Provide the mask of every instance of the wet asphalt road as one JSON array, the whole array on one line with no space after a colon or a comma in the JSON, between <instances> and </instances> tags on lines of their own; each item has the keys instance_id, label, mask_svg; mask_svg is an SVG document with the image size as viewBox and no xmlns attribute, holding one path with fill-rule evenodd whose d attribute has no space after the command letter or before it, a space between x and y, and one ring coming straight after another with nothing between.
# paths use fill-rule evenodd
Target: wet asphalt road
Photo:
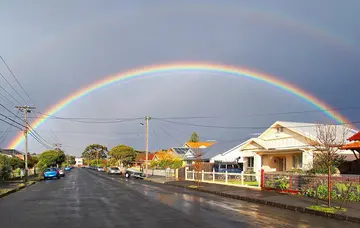
<instances>
[{"instance_id":1,"label":"wet asphalt road","mask_svg":"<svg viewBox=\"0 0 360 228\"><path fill-rule=\"evenodd\" d=\"M67 173L66 177L59 180L48 180L27 188L21 191L0 199L0 227L23 228L56 228L87 227L91 228L122 227L142 228L140 227L175 228L179 227L183 228L202 227L210 228L247 227L338 227L342 226L351 227L358 227L358 224L349 223L270 207L221 197L165 185L152 183L141 180L131 180L83 169L74 169Z\"/></svg>"}]
</instances>

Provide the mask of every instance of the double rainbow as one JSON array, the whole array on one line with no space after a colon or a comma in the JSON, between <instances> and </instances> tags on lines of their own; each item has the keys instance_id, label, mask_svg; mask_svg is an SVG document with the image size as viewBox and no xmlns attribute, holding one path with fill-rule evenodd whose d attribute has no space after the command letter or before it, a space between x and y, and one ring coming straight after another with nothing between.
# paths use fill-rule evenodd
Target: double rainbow
<instances>
[{"instance_id":1,"label":"double rainbow","mask_svg":"<svg viewBox=\"0 0 360 228\"><path fill-rule=\"evenodd\" d=\"M181 71L186 72L200 71L233 75L252 79L269 84L286 91L298 97L311 104L328 115L339 123L350 123L344 116L337 112L331 111L333 108L309 93L287 82L280 80L273 76L267 74L254 71L244 68L224 65L205 63L172 63L174 64L169 64L149 66L130 70L124 73L121 73L111 76L80 89L54 105L46 111L45 115L38 118L31 124L34 129L38 128L41 125L49 118L75 101L97 90L123 80L139 77L143 77L151 75L175 72ZM17 148L23 141L23 134L20 133L9 143L8 148Z\"/></svg>"}]
</instances>

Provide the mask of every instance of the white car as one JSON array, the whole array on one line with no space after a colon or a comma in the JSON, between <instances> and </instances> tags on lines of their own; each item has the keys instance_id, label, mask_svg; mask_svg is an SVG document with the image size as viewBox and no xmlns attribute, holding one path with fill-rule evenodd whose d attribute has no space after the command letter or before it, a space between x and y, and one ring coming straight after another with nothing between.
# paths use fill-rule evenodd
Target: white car
<instances>
[{"instance_id":1,"label":"white car","mask_svg":"<svg viewBox=\"0 0 360 228\"><path fill-rule=\"evenodd\" d=\"M142 174L142 172L132 168L128 168L125 173L125 177L128 178L135 177L133 178L139 179L143 179L145 176L143 172Z\"/></svg>"},{"instance_id":2,"label":"white car","mask_svg":"<svg viewBox=\"0 0 360 228\"><path fill-rule=\"evenodd\" d=\"M65 177L65 171L63 169L59 168L58 171L59 169L59 173L60 177Z\"/></svg>"},{"instance_id":3,"label":"white car","mask_svg":"<svg viewBox=\"0 0 360 228\"><path fill-rule=\"evenodd\" d=\"M105 171L104 167L97 167L97 171L101 172L105 172Z\"/></svg>"},{"instance_id":4,"label":"white car","mask_svg":"<svg viewBox=\"0 0 360 228\"><path fill-rule=\"evenodd\" d=\"M108 171L108 174L116 174L120 175L121 174L121 170L117 167L110 167Z\"/></svg>"}]
</instances>

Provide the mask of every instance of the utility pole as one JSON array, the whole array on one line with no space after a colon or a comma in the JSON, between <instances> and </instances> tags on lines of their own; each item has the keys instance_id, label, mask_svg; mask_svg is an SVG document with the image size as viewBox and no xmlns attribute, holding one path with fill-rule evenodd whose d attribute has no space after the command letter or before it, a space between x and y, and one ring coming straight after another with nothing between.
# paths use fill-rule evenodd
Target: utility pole
<instances>
[{"instance_id":1,"label":"utility pole","mask_svg":"<svg viewBox=\"0 0 360 228\"><path fill-rule=\"evenodd\" d=\"M55 143L54 146L55 146L55 150L58 151L59 151L62 145L61 143Z\"/></svg>"},{"instance_id":2,"label":"utility pole","mask_svg":"<svg viewBox=\"0 0 360 228\"><path fill-rule=\"evenodd\" d=\"M15 106L17 109L24 112L24 123L25 127L24 128L25 146L25 174L24 179L26 184L27 183L28 177L28 128L27 117L27 113L31 113L31 109L32 110L36 109L36 107L28 106Z\"/></svg>"},{"instance_id":3,"label":"utility pole","mask_svg":"<svg viewBox=\"0 0 360 228\"><path fill-rule=\"evenodd\" d=\"M146 178L148 178L148 147L149 145L148 146L149 142L148 144L149 136L148 137L149 129L149 120L152 118L148 116L145 117L146 125L146 161L145 165L146 169Z\"/></svg>"}]
</instances>

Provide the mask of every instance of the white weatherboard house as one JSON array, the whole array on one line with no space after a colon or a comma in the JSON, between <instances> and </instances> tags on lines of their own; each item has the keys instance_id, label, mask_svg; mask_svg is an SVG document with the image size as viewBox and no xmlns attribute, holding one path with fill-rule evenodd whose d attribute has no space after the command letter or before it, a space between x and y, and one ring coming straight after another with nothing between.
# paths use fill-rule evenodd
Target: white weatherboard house
<instances>
[{"instance_id":1,"label":"white weatherboard house","mask_svg":"<svg viewBox=\"0 0 360 228\"><path fill-rule=\"evenodd\" d=\"M210 162L220 161L223 162L242 162L244 171L249 171L260 172L262 168L266 171L289 171L293 169L300 169L307 170L312 168L315 147L310 145L317 139L317 125L313 123L290 122L278 121L256 138L252 138L229 150L221 154L219 154L211 158ZM337 133L342 135L342 132L346 132L345 138L348 138L356 132L355 130L342 126L338 126ZM352 151L340 151L338 152L347 155L352 154ZM343 137L339 135L338 138ZM346 128L344 130L340 128Z\"/></svg>"},{"instance_id":2,"label":"white weatherboard house","mask_svg":"<svg viewBox=\"0 0 360 228\"><path fill-rule=\"evenodd\" d=\"M79 167L83 166L84 162L84 159L82 158L77 157L76 159L75 157L75 162L76 162L75 166Z\"/></svg>"}]
</instances>

